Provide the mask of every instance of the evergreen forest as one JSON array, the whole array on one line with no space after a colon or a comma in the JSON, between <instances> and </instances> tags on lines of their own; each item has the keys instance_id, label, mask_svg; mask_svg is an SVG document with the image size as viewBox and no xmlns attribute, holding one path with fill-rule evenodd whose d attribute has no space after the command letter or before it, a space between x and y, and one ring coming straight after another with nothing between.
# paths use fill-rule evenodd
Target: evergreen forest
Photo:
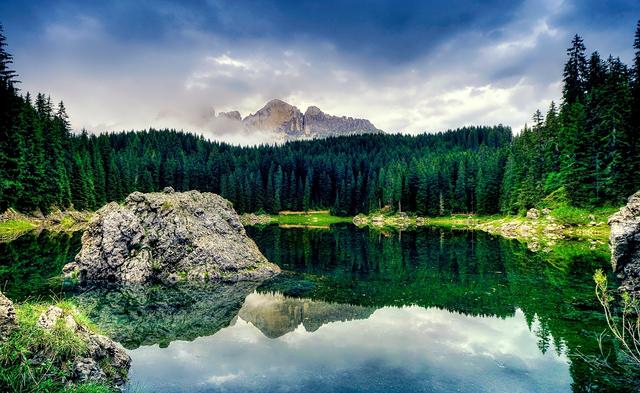
<instances>
[{"instance_id":1,"label":"evergreen forest","mask_svg":"<svg viewBox=\"0 0 640 393\"><path fill-rule=\"evenodd\" d=\"M576 35L570 44L563 73L562 99L533 114L531 123L516 135L506 126L471 126L434 134L371 134L245 147L207 140L200 135L174 130L125 131L96 134L72 131L63 101L55 105L47 95L23 92L0 26L0 211L12 208L26 213L47 212L54 208L93 210L110 201L121 201L132 191L153 192L170 186L179 191L195 189L220 194L231 201L238 212L326 209L337 215L367 213L387 206L394 211L405 211L427 216L441 216L453 213L502 214L521 213L550 199L578 207L618 206L640 187L640 35L640 21L635 32L633 63L629 66L614 56L603 57L597 52L588 54L582 38Z\"/></svg>"}]
</instances>

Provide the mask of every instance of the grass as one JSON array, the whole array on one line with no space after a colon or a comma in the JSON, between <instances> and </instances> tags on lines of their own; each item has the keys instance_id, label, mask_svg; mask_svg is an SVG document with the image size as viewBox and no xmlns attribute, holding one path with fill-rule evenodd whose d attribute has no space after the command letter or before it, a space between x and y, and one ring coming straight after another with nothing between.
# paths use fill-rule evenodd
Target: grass
<instances>
[{"instance_id":1,"label":"grass","mask_svg":"<svg viewBox=\"0 0 640 393\"><path fill-rule=\"evenodd\" d=\"M286 212L282 212L277 215L271 215L272 222L285 226L297 226L320 227L326 227L332 224L343 223L348 223L352 222L352 217L340 217L331 215L328 211L292 212L288 211Z\"/></svg>"},{"instance_id":2,"label":"grass","mask_svg":"<svg viewBox=\"0 0 640 393\"><path fill-rule=\"evenodd\" d=\"M77 224L75 220L68 216L64 216L59 224L62 228L66 229L70 229L71 228Z\"/></svg>"},{"instance_id":3,"label":"grass","mask_svg":"<svg viewBox=\"0 0 640 393\"><path fill-rule=\"evenodd\" d=\"M592 221L596 222L607 222L609 216L619 210L619 208L609 207L598 208L590 210L567 206L561 206L551 211L551 216L555 218L559 223L572 226L589 225Z\"/></svg>"},{"instance_id":4,"label":"grass","mask_svg":"<svg viewBox=\"0 0 640 393\"><path fill-rule=\"evenodd\" d=\"M38 226L26 219L16 219L14 220L8 220L0 222L0 241L4 241L11 240L23 234L32 230Z\"/></svg>"},{"instance_id":5,"label":"grass","mask_svg":"<svg viewBox=\"0 0 640 393\"><path fill-rule=\"evenodd\" d=\"M76 356L85 356L88 352L87 343L72 329L67 325L63 318L59 318L55 326L50 331L37 325L37 321L41 313L47 310L50 304L42 303L24 303L15 306L18 327L0 346L0 391L23 392L78 392L91 393L114 392L110 387L95 383L66 386L64 382L70 375L71 363ZM75 322L92 330L96 328L70 301L59 301L54 304L61 308L65 316L71 316Z\"/></svg>"}]
</instances>

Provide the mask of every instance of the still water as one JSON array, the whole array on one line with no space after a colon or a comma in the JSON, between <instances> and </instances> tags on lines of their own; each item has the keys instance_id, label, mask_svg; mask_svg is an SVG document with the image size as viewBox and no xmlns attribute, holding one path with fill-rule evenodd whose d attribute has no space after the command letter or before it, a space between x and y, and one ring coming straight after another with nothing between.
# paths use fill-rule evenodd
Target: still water
<instances>
[{"instance_id":1,"label":"still water","mask_svg":"<svg viewBox=\"0 0 640 393\"><path fill-rule=\"evenodd\" d=\"M533 253L520 243L477 232L436 229L383 233L346 224L325 229L280 228L276 226L247 228L266 257L282 267L283 274L267 282L209 286L205 289L181 286L171 288L151 287L89 292L73 296L97 324L128 349L133 361L130 373L130 391L187 392L536 392L625 391L607 375L591 369L584 357L599 353L597 337L606 327L593 293L592 271L607 267L607 248L596 249L585 243L562 244L549 253ZM54 272L77 251L77 237L59 237L43 234L0 246L0 279L5 281L22 250L48 250L36 259ZM43 293L48 274L25 275L20 279ZM22 286L14 279L12 296L20 298Z\"/></svg>"}]
</instances>

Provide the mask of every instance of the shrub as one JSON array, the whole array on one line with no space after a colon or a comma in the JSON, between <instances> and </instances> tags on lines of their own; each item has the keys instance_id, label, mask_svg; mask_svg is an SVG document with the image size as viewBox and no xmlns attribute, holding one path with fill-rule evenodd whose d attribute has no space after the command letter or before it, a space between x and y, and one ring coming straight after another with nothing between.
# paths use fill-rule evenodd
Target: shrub
<instances>
[{"instance_id":1,"label":"shrub","mask_svg":"<svg viewBox=\"0 0 640 393\"><path fill-rule=\"evenodd\" d=\"M622 292L620 309L615 309L616 303L613 296L608 293L607 279L602 270L598 269L593 276L596 285L595 294L603 308L609 331L617 344L618 350L618 367L613 367L608 361L608 357L603 353L603 359L593 363L598 367L606 367L620 376L620 378L628 381L628 387L632 389L632 385L640 388L640 352L640 304L637 298L632 297L626 292ZM602 349L602 336L599 341Z\"/></svg>"}]
</instances>

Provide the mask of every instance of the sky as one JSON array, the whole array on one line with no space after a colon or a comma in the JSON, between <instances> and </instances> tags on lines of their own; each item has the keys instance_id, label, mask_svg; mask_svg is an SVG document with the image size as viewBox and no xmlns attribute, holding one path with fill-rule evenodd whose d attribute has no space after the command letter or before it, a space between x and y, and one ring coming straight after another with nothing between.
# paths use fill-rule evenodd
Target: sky
<instances>
[{"instance_id":1,"label":"sky","mask_svg":"<svg viewBox=\"0 0 640 393\"><path fill-rule=\"evenodd\" d=\"M209 138L241 143L257 142L256 136L226 133L211 126L214 112L239 110L243 117L258 110L269 100L277 97L303 110L314 104L327 113L365 118L387 132L419 133L433 132L470 125L506 124L518 132L536 109L546 110L552 100L559 100L565 52L576 32L583 36L588 51L598 50L605 58L611 54L630 64L636 23L640 16L639 0L511 0L392 1L382 0L308 1L212 0L190 1L156 0L119 0L100 2L76 0L0 0L0 17L23 91L48 93L54 101L64 100L74 128L97 132L166 127L202 133Z\"/></svg>"}]
</instances>

